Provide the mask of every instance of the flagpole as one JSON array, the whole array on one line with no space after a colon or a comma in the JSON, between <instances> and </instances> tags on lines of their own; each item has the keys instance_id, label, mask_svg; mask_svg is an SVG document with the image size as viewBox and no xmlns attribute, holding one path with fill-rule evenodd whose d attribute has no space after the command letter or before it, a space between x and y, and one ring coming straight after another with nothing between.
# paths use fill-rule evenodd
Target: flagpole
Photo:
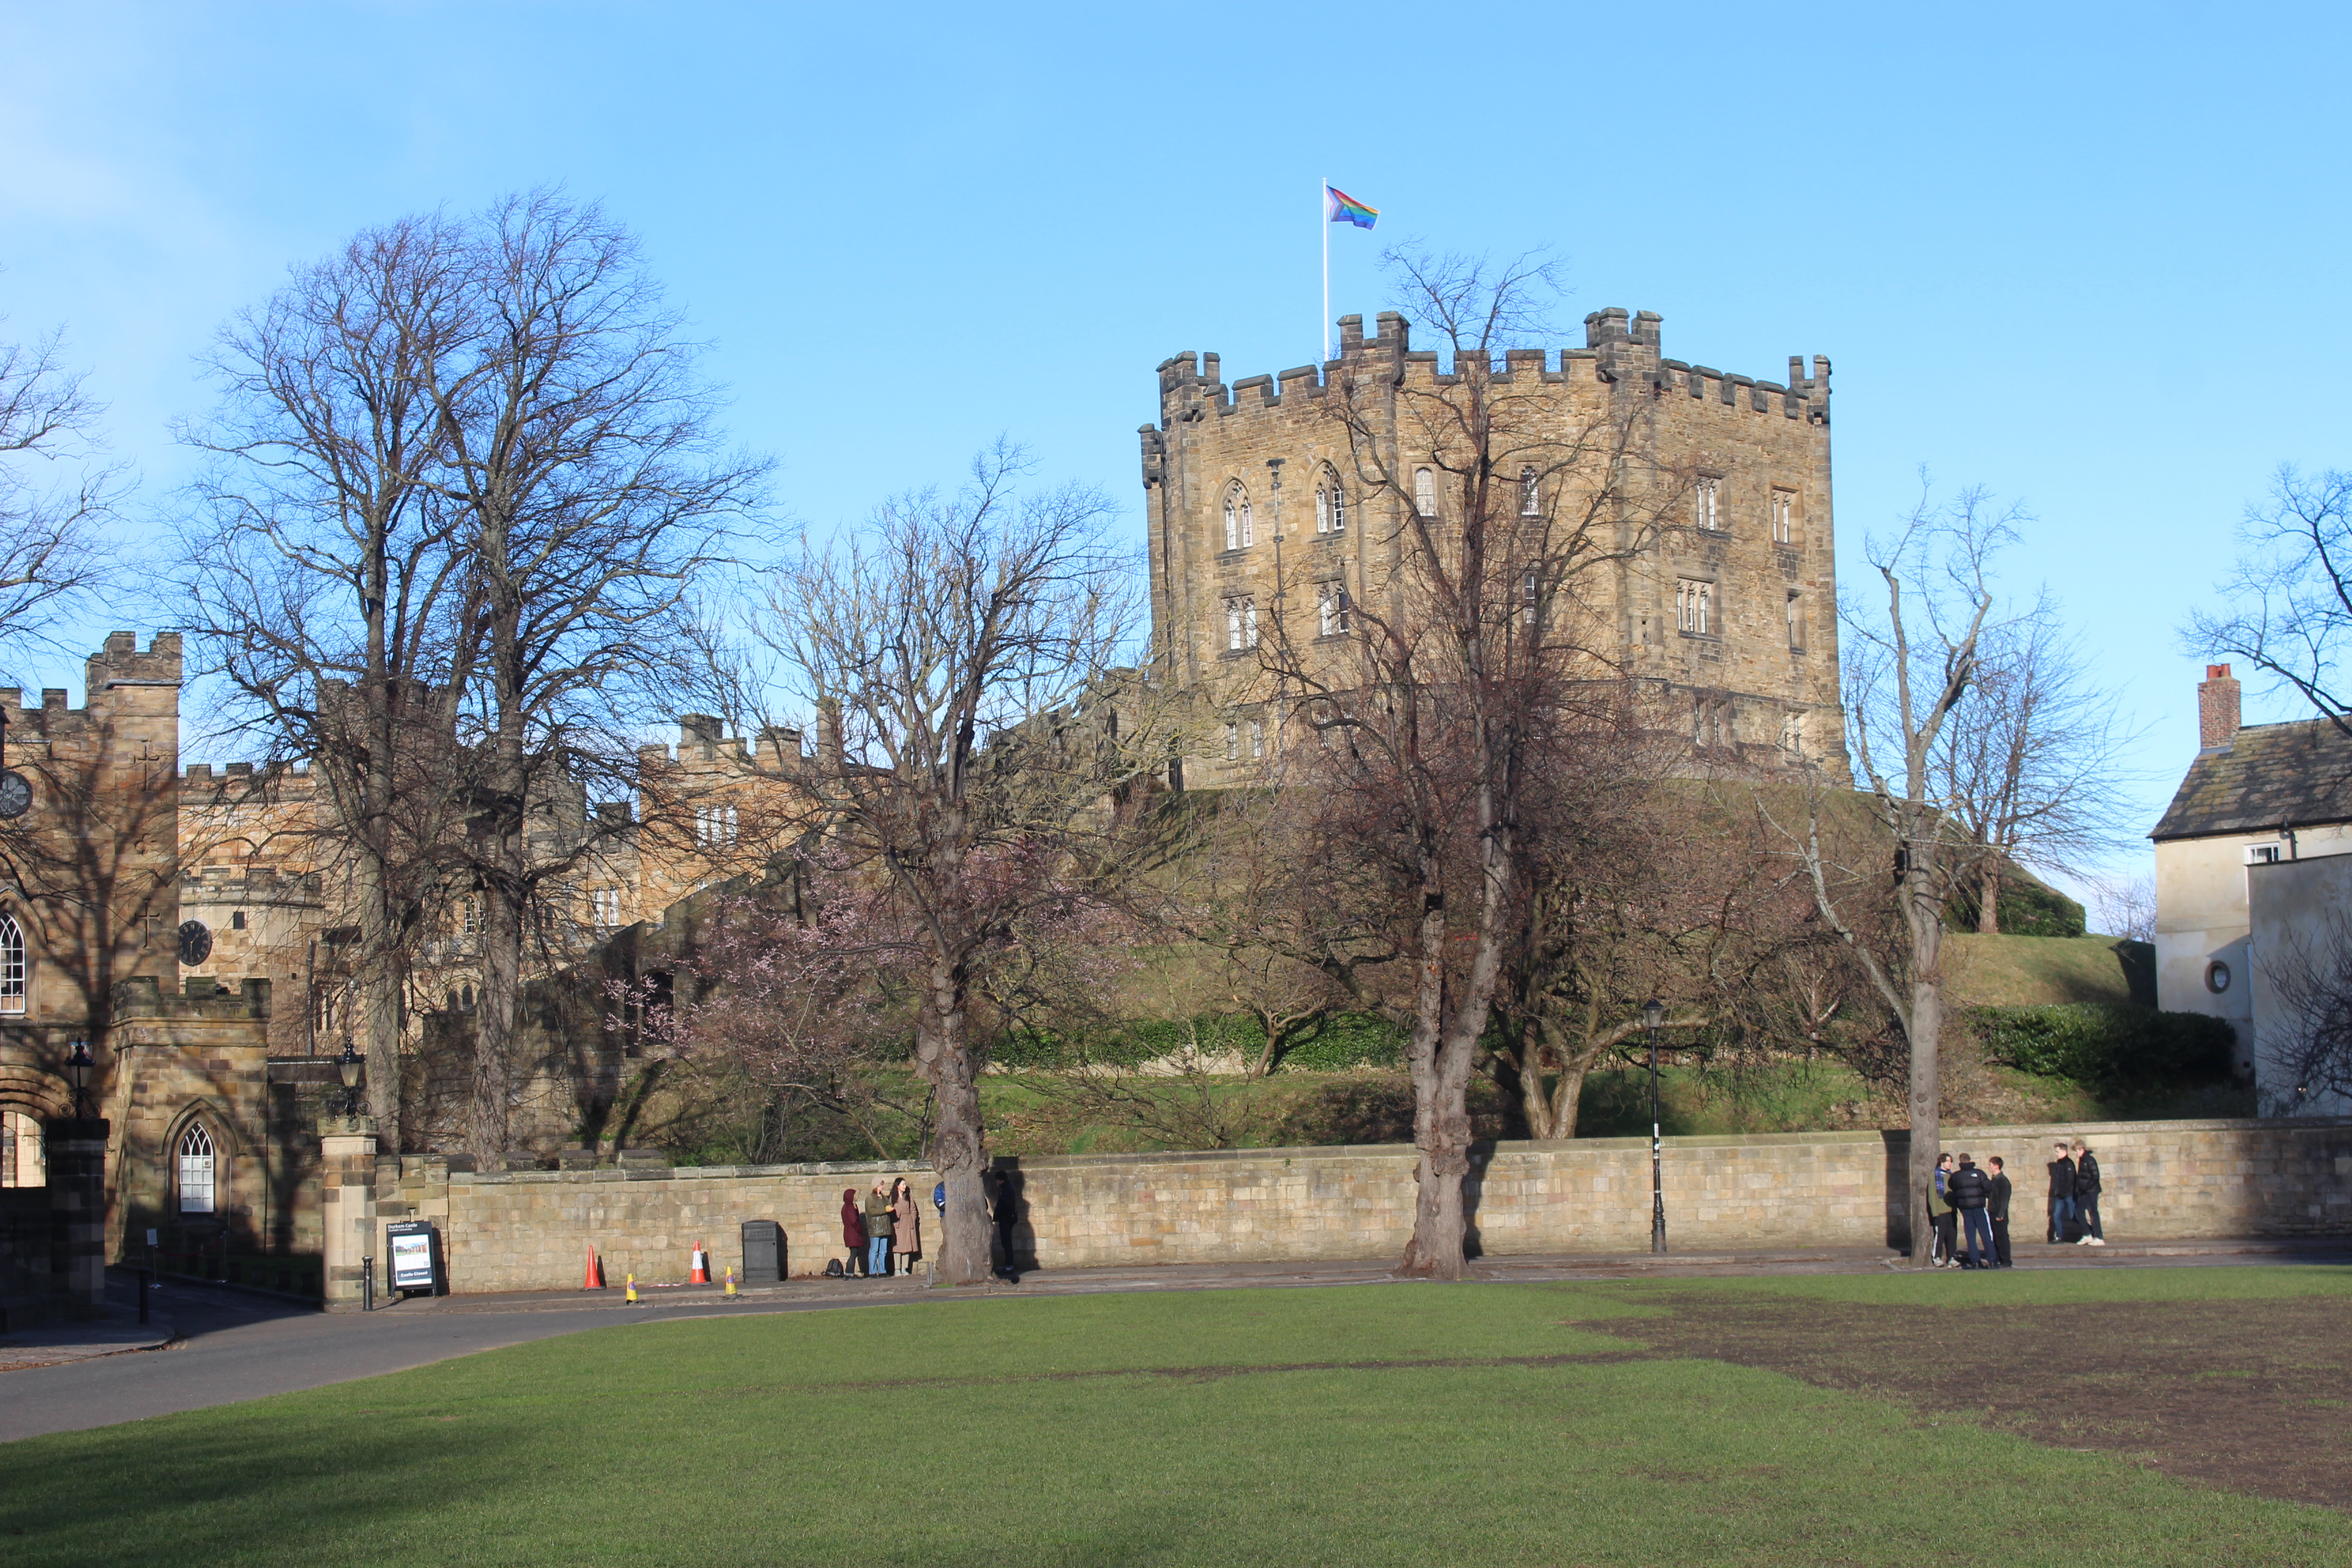
<instances>
[{"instance_id":1,"label":"flagpole","mask_svg":"<svg viewBox=\"0 0 2352 1568\"><path fill-rule=\"evenodd\" d=\"M1326 178L1321 182L1318 205L1318 227L1321 238L1322 273L1322 309L1318 330L1318 341L1321 345L1320 361L1328 362L1329 355L1329 340L1328 229L1328 185Z\"/></svg>"}]
</instances>

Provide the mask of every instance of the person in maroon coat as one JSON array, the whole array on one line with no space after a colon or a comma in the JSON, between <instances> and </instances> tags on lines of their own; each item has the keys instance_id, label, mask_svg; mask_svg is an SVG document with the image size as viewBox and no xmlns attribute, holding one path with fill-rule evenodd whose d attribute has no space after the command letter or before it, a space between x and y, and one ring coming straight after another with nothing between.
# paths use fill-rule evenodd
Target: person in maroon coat
<instances>
[{"instance_id":1,"label":"person in maroon coat","mask_svg":"<svg viewBox=\"0 0 2352 1568\"><path fill-rule=\"evenodd\" d=\"M843 1226L843 1243L851 1254L845 1273L866 1273L868 1238L855 1187L845 1189L840 1211Z\"/></svg>"}]
</instances>

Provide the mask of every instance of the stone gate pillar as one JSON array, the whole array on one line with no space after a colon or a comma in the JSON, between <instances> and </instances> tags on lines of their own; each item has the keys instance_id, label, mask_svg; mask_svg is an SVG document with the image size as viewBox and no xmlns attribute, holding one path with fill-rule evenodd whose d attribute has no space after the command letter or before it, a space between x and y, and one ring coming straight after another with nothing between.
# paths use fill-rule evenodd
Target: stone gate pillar
<instances>
[{"instance_id":1,"label":"stone gate pillar","mask_svg":"<svg viewBox=\"0 0 2352 1568\"><path fill-rule=\"evenodd\" d=\"M105 1293L105 1158L110 1123L103 1119L58 1119L44 1123L51 1223L50 1258L53 1290L94 1308L103 1308Z\"/></svg>"},{"instance_id":2,"label":"stone gate pillar","mask_svg":"<svg viewBox=\"0 0 2352 1568\"><path fill-rule=\"evenodd\" d=\"M335 1119L322 1137L322 1199L324 1238L324 1298L328 1310L356 1310L362 1300L362 1258L376 1253L375 1124L370 1117ZM383 1259L377 1259L379 1290L383 1281Z\"/></svg>"}]
</instances>

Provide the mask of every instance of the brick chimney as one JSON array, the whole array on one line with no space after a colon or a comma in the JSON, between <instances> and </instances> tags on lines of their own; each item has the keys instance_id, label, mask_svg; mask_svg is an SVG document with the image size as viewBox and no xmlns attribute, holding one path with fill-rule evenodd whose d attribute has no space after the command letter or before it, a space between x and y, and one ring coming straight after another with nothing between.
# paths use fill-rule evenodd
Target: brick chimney
<instances>
[{"instance_id":1,"label":"brick chimney","mask_svg":"<svg viewBox=\"0 0 2352 1568\"><path fill-rule=\"evenodd\" d=\"M2230 664L2207 665L2205 680L2198 688L2200 716L2200 749L2207 752L2230 746L2241 726L2241 683L2232 677Z\"/></svg>"}]
</instances>

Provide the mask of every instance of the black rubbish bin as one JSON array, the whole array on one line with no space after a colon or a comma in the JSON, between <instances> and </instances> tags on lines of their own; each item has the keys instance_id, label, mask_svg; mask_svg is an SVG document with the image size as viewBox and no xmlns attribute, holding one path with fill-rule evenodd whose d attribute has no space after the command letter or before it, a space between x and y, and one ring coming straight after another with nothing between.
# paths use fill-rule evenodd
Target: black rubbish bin
<instances>
[{"instance_id":1,"label":"black rubbish bin","mask_svg":"<svg viewBox=\"0 0 2352 1568\"><path fill-rule=\"evenodd\" d=\"M745 1284L773 1284L782 1282L785 1260L785 1238L779 1223L772 1220L750 1220L741 1223L740 1237L742 1264L741 1281Z\"/></svg>"}]
</instances>

